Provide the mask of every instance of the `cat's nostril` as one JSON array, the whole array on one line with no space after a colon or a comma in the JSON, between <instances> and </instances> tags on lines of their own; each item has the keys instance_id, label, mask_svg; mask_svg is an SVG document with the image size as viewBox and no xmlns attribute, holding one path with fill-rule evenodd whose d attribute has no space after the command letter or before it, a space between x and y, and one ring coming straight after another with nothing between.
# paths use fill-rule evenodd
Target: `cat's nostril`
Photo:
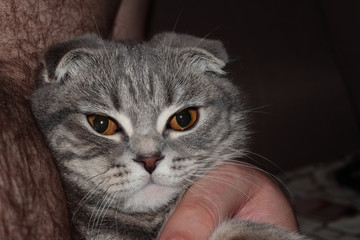
<instances>
[{"instance_id":1,"label":"cat's nostril","mask_svg":"<svg viewBox=\"0 0 360 240\"><path fill-rule=\"evenodd\" d=\"M146 171L150 173L151 174L155 169L157 165L157 162L163 159L165 157L161 156L155 156L147 157L143 156L139 156L133 161L138 162L142 163Z\"/></svg>"}]
</instances>

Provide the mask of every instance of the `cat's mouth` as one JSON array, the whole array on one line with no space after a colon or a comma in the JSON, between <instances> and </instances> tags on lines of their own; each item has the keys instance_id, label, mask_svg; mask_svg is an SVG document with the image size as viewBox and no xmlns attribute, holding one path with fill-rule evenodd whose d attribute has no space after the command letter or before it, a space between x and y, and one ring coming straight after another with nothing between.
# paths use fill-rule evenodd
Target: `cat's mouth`
<instances>
[{"instance_id":1,"label":"cat's mouth","mask_svg":"<svg viewBox=\"0 0 360 240\"><path fill-rule=\"evenodd\" d=\"M151 174L148 180L139 191L156 191L154 192L164 191L165 189L169 189L169 186L164 185L154 180L154 178Z\"/></svg>"}]
</instances>

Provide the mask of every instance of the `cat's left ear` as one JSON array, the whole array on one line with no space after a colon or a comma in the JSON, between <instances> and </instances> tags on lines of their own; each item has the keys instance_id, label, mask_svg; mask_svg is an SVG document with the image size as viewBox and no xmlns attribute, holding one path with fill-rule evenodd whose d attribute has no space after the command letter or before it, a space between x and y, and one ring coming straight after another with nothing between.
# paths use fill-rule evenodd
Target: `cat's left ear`
<instances>
[{"instance_id":1,"label":"cat's left ear","mask_svg":"<svg viewBox=\"0 0 360 240\"><path fill-rule=\"evenodd\" d=\"M200 38L184 34L170 33L161 33L153 37L152 42L158 46L164 47L164 50L172 49L180 55L184 62L194 67L194 70L202 72L210 72L215 73L220 75L224 75L226 73L223 69L228 62L228 55L224 46L222 42L215 40Z\"/></svg>"}]
</instances>

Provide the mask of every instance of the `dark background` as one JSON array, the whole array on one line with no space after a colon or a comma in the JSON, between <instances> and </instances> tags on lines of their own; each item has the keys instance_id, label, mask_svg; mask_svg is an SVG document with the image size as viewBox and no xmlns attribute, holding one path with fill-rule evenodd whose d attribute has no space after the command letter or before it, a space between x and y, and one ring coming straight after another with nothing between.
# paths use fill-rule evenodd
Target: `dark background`
<instances>
[{"instance_id":1,"label":"dark background","mask_svg":"<svg viewBox=\"0 0 360 240\"><path fill-rule=\"evenodd\" d=\"M265 163L265 167L275 170L280 170L257 155L264 156L284 170L305 165L310 163L332 161L359 150L360 62L360 0L355 0L153 0L150 5L147 29L147 38L162 31L174 31L223 41L232 60L227 69L230 73L229 77L248 94L249 107L254 109L252 116L253 120L252 129L253 133L251 158Z\"/></svg>"}]
</instances>

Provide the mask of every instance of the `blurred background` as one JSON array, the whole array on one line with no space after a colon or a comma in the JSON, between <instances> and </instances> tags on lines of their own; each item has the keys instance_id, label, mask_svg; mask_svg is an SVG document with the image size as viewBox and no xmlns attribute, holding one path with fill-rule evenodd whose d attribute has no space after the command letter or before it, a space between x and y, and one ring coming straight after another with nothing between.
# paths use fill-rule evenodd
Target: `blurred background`
<instances>
[{"instance_id":1,"label":"blurred background","mask_svg":"<svg viewBox=\"0 0 360 240\"><path fill-rule=\"evenodd\" d=\"M253 109L252 118L252 152L249 157L262 162L264 167L273 171L287 170L317 162L329 162L359 151L360 141L359 129L360 115L360 0L301 0L295 1L279 0L151 0L146 29L146 38L151 38L154 34L165 31L174 31L223 41L232 61L227 68L229 76L243 91L249 98L249 108ZM264 158L268 159L279 167L267 162Z\"/></svg>"},{"instance_id":2,"label":"blurred background","mask_svg":"<svg viewBox=\"0 0 360 240\"><path fill-rule=\"evenodd\" d=\"M314 240L360 240L360 107L360 0L188 0L150 0L146 29L146 39L162 31L174 31L223 41L231 59L227 69L229 76L249 99L248 107L253 110L251 115L253 132L250 158L257 162L261 167L275 174L288 187L300 224L300 229Z\"/></svg>"}]
</instances>

